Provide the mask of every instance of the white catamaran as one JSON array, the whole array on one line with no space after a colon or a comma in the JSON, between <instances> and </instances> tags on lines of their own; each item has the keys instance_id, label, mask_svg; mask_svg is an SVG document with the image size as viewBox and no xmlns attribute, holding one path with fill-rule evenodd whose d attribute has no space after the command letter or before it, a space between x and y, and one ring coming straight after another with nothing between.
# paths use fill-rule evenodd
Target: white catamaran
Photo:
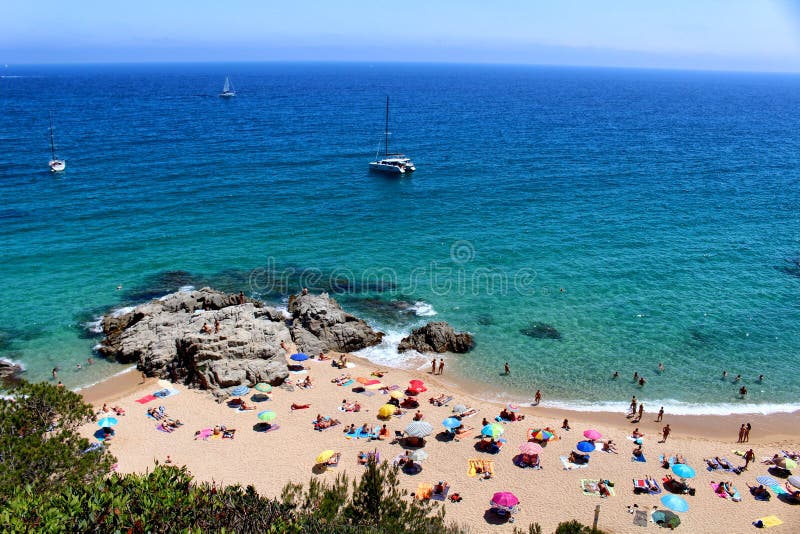
<instances>
[{"instance_id":1,"label":"white catamaran","mask_svg":"<svg viewBox=\"0 0 800 534\"><path fill-rule=\"evenodd\" d=\"M376 156L376 160L369 163L370 170L373 171L392 174L403 174L415 171L415 167L412 161L404 155L398 153L390 154L389 149L389 98L387 95L386 104L384 146L384 153L382 157L380 155L380 146Z\"/></svg>"},{"instance_id":2,"label":"white catamaran","mask_svg":"<svg viewBox=\"0 0 800 534\"><path fill-rule=\"evenodd\" d=\"M232 84L230 81L229 77L226 76L224 84L223 89L219 96L222 97L232 97L236 94Z\"/></svg>"},{"instance_id":3,"label":"white catamaran","mask_svg":"<svg viewBox=\"0 0 800 534\"><path fill-rule=\"evenodd\" d=\"M51 155L52 159L49 161L49 167L51 172L59 172L64 171L66 165L65 160L61 160L56 158L54 146L54 140L52 120L52 113L50 113L49 116L50 133Z\"/></svg>"}]
</instances>

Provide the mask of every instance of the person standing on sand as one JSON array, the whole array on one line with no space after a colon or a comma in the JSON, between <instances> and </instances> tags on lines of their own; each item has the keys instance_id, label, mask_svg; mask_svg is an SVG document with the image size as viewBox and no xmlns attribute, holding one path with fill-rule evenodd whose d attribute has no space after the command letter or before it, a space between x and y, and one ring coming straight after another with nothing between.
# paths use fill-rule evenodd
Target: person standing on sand
<instances>
[{"instance_id":1,"label":"person standing on sand","mask_svg":"<svg viewBox=\"0 0 800 534\"><path fill-rule=\"evenodd\" d=\"M745 427L744 437L743 438L743 442L749 442L749 436L751 429L752 428L750 423L748 422Z\"/></svg>"},{"instance_id":2,"label":"person standing on sand","mask_svg":"<svg viewBox=\"0 0 800 534\"><path fill-rule=\"evenodd\" d=\"M638 413L637 422L640 422L642 419L644 411L644 407L643 403L640 403L639 406Z\"/></svg>"},{"instance_id":3,"label":"person standing on sand","mask_svg":"<svg viewBox=\"0 0 800 534\"><path fill-rule=\"evenodd\" d=\"M506 376L510 375L510 367L508 362L507 361L504 365L504 371Z\"/></svg>"},{"instance_id":4,"label":"person standing on sand","mask_svg":"<svg viewBox=\"0 0 800 534\"><path fill-rule=\"evenodd\" d=\"M661 422L663 417L664 411L664 407L662 406L658 412L656 422Z\"/></svg>"},{"instance_id":5,"label":"person standing on sand","mask_svg":"<svg viewBox=\"0 0 800 534\"><path fill-rule=\"evenodd\" d=\"M748 466L750 463L755 461L755 457L754 450L751 448L746 452L744 456L745 462L744 468L742 469L747 470Z\"/></svg>"},{"instance_id":6,"label":"person standing on sand","mask_svg":"<svg viewBox=\"0 0 800 534\"><path fill-rule=\"evenodd\" d=\"M432 365L431 370L431 372L434 376L436 373L436 358L433 358L431 364Z\"/></svg>"},{"instance_id":7,"label":"person standing on sand","mask_svg":"<svg viewBox=\"0 0 800 534\"><path fill-rule=\"evenodd\" d=\"M538 405L541 403L542 396L541 391L537 389L536 393L535 394L535 404Z\"/></svg>"},{"instance_id":8,"label":"person standing on sand","mask_svg":"<svg viewBox=\"0 0 800 534\"><path fill-rule=\"evenodd\" d=\"M742 424L739 430L737 443L741 443L744 441L745 425L746 424Z\"/></svg>"},{"instance_id":9,"label":"person standing on sand","mask_svg":"<svg viewBox=\"0 0 800 534\"><path fill-rule=\"evenodd\" d=\"M629 406L631 416L635 414L637 409L637 400L635 396L636 395L633 395L631 400L630 407Z\"/></svg>"},{"instance_id":10,"label":"person standing on sand","mask_svg":"<svg viewBox=\"0 0 800 534\"><path fill-rule=\"evenodd\" d=\"M667 439L671 432L671 429L669 424L667 424L662 430L662 443L665 443Z\"/></svg>"},{"instance_id":11,"label":"person standing on sand","mask_svg":"<svg viewBox=\"0 0 800 534\"><path fill-rule=\"evenodd\" d=\"M438 370L438 374L441 375L443 374L443 370L445 365L443 358L440 358L439 363Z\"/></svg>"},{"instance_id":12,"label":"person standing on sand","mask_svg":"<svg viewBox=\"0 0 800 534\"><path fill-rule=\"evenodd\" d=\"M142 384L146 382L147 378L145 371L142 371L141 374L142 380Z\"/></svg>"}]
</instances>

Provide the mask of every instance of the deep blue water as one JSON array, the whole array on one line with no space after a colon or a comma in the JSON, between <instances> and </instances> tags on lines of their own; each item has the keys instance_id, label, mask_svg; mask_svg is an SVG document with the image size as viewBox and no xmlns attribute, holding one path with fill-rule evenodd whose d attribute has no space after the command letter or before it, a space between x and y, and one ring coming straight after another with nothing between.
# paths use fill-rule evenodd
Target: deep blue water
<instances>
[{"instance_id":1,"label":"deep blue water","mask_svg":"<svg viewBox=\"0 0 800 534\"><path fill-rule=\"evenodd\" d=\"M85 385L120 369L103 361L79 371L97 340L82 326L105 310L132 304L187 285L240 289L275 302L303 286L338 291L343 305L389 332L391 340L434 315L476 335L475 352L448 359L447 371L473 381L485 394L520 399L541 388L547 401L596 406L626 401L631 394L684 411L776 410L800 406L800 321L800 76L499 66L364 64L191 65L8 67L0 81L0 356L24 362L29 379L47 379L54 365L67 386ZM418 172L401 180L368 173L367 166L382 139L385 95L391 95L392 144L414 158ZM54 112L57 152L68 161L65 174L49 174L48 111ZM368 353L377 361L408 366L425 365L425 359L397 357L389 344ZM561 339L542 339L521 334L535 322L553 327ZM741 375L750 392L747 401L737 400L738 385L719 379L722 370ZM229 74L239 94L228 101L216 96ZM635 370L649 379L642 390L630 380ZM498 376L504 361L512 362L512 377Z\"/></svg>"}]
</instances>

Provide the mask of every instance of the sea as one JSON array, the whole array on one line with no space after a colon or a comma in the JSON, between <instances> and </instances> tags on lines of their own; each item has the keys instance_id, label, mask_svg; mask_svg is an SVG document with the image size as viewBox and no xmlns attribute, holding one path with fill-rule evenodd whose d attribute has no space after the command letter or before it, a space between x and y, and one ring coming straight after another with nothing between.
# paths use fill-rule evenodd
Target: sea
<instances>
[{"instance_id":1,"label":"sea","mask_svg":"<svg viewBox=\"0 0 800 534\"><path fill-rule=\"evenodd\" d=\"M348 310L386 333L383 343L361 353L384 366L428 369L429 356L396 353L397 342L413 328L438 319L475 335L471 353L445 356L447 374L488 399L526 402L540 389L547 405L587 410L623 409L634 394L654 410L660 404L671 413L772 413L800 410L800 80L799 75L490 65L325 63L0 66L0 357L23 364L26 380L52 380L52 368L67 387L83 387L130 368L92 355L99 341L98 318L170 292L206 286L246 293L280 307L300 288L329 292ZM369 173L368 164L383 147L386 98L390 97L389 148L412 157L418 170L400 177ZM65 173L51 174L48 114L52 114L56 153L68 162ZM217 96L227 75L238 94L229 100ZM643 387L633 380L634 373L647 378Z\"/></svg>"}]
</instances>

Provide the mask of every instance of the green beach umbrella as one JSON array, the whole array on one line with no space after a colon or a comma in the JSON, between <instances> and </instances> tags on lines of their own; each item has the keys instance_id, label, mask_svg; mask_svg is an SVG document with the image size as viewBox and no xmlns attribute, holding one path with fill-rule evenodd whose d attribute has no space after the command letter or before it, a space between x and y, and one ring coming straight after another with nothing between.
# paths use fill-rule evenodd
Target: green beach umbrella
<instances>
[{"instance_id":1,"label":"green beach umbrella","mask_svg":"<svg viewBox=\"0 0 800 534\"><path fill-rule=\"evenodd\" d=\"M256 390L263 393L268 393L272 391L272 386L266 383L261 382L257 384L256 383L255 388Z\"/></svg>"},{"instance_id":2,"label":"green beach umbrella","mask_svg":"<svg viewBox=\"0 0 800 534\"><path fill-rule=\"evenodd\" d=\"M504 432L504 428L502 425L495 423L489 424L483 427L481 434L484 436L493 438L502 435Z\"/></svg>"},{"instance_id":3,"label":"green beach umbrella","mask_svg":"<svg viewBox=\"0 0 800 534\"><path fill-rule=\"evenodd\" d=\"M275 412L267 410L268 411L263 411L258 414L258 419L262 421L268 422L273 420L277 417Z\"/></svg>"}]
</instances>

